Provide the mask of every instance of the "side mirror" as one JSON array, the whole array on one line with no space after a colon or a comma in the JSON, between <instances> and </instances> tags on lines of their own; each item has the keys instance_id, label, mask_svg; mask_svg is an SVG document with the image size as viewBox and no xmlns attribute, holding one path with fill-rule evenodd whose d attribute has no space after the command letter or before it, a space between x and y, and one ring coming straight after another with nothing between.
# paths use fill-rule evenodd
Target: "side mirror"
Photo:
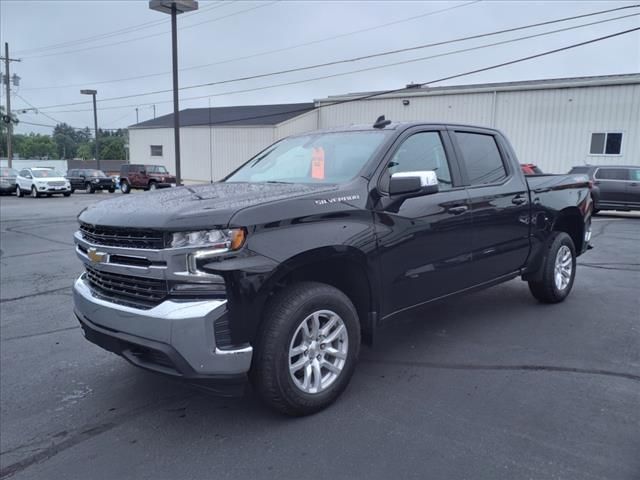
<instances>
[{"instance_id":1,"label":"side mirror","mask_svg":"<svg viewBox=\"0 0 640 480\"><path fill-rule=\"evenodd\" d=\"M392 174L389 185L389 192L390 196L398 196L402 195L413 196L420 196L430 194L437 193L439 189L438 180L435 171L410 171L408 172L399 172Z\"/></svg>"}]
</instances>

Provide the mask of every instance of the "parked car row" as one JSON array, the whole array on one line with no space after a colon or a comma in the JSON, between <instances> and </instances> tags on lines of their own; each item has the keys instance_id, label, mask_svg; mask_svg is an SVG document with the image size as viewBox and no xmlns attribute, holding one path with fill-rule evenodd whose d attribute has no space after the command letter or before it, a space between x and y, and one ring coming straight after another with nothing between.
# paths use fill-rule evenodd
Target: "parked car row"
<instances>
[{"instance_id":1,"label":"parked car row","mask_svg":"<svg viewBox=\"0 0 640 480\"><path fill-rule=\"evenodd\" d=\"M12 168L0 167L0 194L10 194L15 193L19 197L29 195L35 198L57 194L68 196L79 189L91 195L97 191L107 191L113 194L119 187L124 194L130 193L132 189L152 190L176 186L176 177L170 174L164 166L156 165L128 164L121 167L120 176L108 176L103 171L95 169L69 169L66 175L51 167L38 167L26 168L19 171Z\"/></svg>"},{"instance_id":2,"label":"parked car row","mask_svg":"<svg viewBox=\"0 0 640 480\"><path fill-rule=\"evenodd\" d=\"M640 210L640 166L600 166L587 165L573 167L569 174L587 174L591 182L591 194L594 204L594 213L603 210L619 210L623 211Z\"/></svg>"}]
</instances>

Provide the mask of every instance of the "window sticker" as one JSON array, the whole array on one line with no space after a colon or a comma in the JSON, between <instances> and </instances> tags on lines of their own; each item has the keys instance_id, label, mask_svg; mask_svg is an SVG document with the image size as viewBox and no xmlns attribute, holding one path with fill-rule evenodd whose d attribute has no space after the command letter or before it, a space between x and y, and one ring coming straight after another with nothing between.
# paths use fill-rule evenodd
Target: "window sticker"
<instances>
[{"instance_id":1,"label":"window sticker","mask_svg":"<svg viewBox=\"0 0 640 480\"><path fill-rule=\"evenodd\" d=\"M312 153L312 163L311 176L313 179L324 180L325 178L325 160L324 149L321 147L314 147Z\"/></svg>"}]
</instances>

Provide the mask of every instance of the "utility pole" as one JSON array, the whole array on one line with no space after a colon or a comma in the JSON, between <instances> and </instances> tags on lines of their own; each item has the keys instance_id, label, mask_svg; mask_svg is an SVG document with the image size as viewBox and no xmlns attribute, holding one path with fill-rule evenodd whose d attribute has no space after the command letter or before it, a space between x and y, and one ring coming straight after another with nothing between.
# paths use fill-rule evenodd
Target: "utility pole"
<instances>
[{"instance_id":1,"label":"utility pole","mask_svg":"<svg viewBox=\"0 0 640 480\"><path fill-rule=\"evenodd\" d=\"M153 108L153 117L155 120L156 116L156 106L154 103Z\"/></svg>"},{"instance_id":2,"label":"utility pole","mask_svg":"<svg viewBox=\"0 0 640 480\"><path fill-rule=\"evenodd\" d=\"M135 109L136 113L136 124L139 123L139 119L138 114L139 110L137 106Z\"/></svg>"},{"instance_id":3,"label":"utility pole","mask_svg":"<svg viewBox=\"0 0 640 480\"><path fill-rule=\"evenodd\" d=\"M12 168L12 155L13 157L12 142L13 120L11 113L10 96L10 84L11 80L10 75L10 62L14 61L19 62L19 59L11 59L9 56L9 47L7 42L5 42L5 56L0 58L5 61L5 67L6 99L7 110L6 113L7 122L7 149L8 167Z\"/></svg>"}]
</instances>

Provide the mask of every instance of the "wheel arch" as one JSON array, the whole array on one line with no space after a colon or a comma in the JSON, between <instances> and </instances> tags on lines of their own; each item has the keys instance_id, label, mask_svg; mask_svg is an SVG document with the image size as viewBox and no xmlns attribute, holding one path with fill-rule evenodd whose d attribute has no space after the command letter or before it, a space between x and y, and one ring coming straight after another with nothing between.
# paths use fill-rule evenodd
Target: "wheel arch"
<instances>
[{"instance_id":1,"label":"wheel arch","mask_svg":"<svg viewBox=\"0 0 640 480\"><path fill-rule=\"evenodd\" d=\"M554 221L551 230L565 232L570 236L574 244L576 255L583 250L585 227L585 223L583 215L577 207L567 207L559 212Z\"/></svg>"},{"instance_id":2,"label":"wheel arch","mask_svg":"<svg viewBox=\"0 0 640 480\"><path fill-rule=\"evenodd\" d=\"M252 335L257 331L264 318L263 313L268 302L279 292L288 286L301 281L313 281L328 284L343 292L353 303L360 319L361 329L365 339L371 334L375 325L377 312L379 311L377 286L373 280L375 277L372 273L366 255L355 247L341 246L327 246L300 253L286 260L279 265L260 287L257 297L262 299L256 306L261 313Z\"/></svg>"}]
</instances>

